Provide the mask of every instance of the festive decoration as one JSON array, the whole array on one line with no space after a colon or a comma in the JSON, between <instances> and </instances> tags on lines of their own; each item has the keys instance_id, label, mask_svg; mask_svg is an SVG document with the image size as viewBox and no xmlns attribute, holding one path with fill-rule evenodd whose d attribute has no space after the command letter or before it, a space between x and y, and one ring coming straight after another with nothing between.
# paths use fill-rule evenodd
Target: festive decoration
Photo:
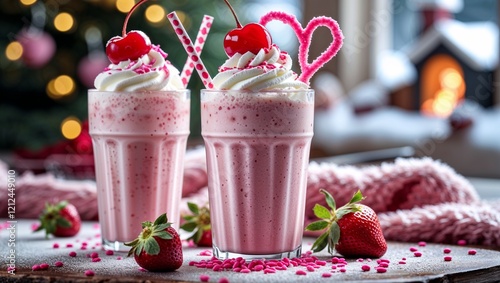
<instances>
[{"instance_id":1,"label":"festive decoration","mask_svg":"<svg viewBox=\"0 0 500 283\"><path fill-rule=\"evenodd\" d=\"M0 60L0 91L1 95L0 112L0 124L9 126L0 129L0 150L15 150L32 153L51 152L57 145L78 140L68 140L62 135L60 127L62 121L69 116L73 116L84 122L87 117L87 89L92 88L96 74L104 69L110 62L103 56L105 40L115 35L115 31L121 30L125 17L131 6L121 7L127 1L33 1L5 0L0 3L0 33L7 36L0 38L0 50L5 55L8 47L10 56L3 56ZM176 11L190 38L195 39L200 26L205 19L204 15L218 15L220 11L228 11L223 1L215 1L206 5L200 5L198 1L159 1L149 0L142 4L128 20L128 31L137 30L144 31L156 43L169 54L168 60L180 70L188 57L165 15L167 12ZM218 67L226 58L220 39L233 23L216 19L205 42L205 48L201 56L209 73L216 73ZM198 99L192 99L191 137L200 136L199 103ZM192 76L188 86L196 96L203 85L199 76ZM166 13L159 19L151 16L151 11L158 11ZM243 0L233 0L235 6L243 4ZM147 11L153 6L148 15Z\"/></svg>"}]
</instances>

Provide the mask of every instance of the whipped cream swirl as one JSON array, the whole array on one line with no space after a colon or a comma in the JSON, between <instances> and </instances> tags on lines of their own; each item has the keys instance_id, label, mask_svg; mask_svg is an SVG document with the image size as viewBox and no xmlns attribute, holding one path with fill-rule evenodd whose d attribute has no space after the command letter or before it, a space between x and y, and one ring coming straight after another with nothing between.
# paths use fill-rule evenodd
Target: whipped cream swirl
<instances>
[{"instance_id":1,"label":"whipped cream swirl","mask_svg":"<svg viewBox=\"0 0 500 283\"><path fill-rule=\"evenodd\" d=\"M292 64L291 57L286 52L282 51L274 44L270 49L261 49L257 55L250 52L243 54L237 53L227 60L219 69L219 73L214 77L213 81L215 89L228 90L240 90L261 91L287 89L309 89L308 85L302 82L297 80L297 74L291 70Z\"/></svg>"},{"instance_id":2,"label":"whipped cream swirl","mask_svg":"<svg viewBox=\"0 0 500 283\"><path fill-rule=\"evenodd\" d=\"M111 64L95 78L94 85L97 90L104 91L122 91L129 92L133 91L174 90L185 89L177 69L166 59L167 55L159 46L153 45L149 53L135 60L131 60L123 61L117 64Z\"/></svg>"}]
</instances>

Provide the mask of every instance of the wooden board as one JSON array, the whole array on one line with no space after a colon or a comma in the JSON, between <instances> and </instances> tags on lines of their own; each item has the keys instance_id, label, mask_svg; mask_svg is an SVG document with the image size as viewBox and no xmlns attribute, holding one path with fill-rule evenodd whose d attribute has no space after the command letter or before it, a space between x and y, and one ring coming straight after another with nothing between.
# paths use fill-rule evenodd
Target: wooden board
<instances>
[{"instance_id":1,"label":"wooden board","mask_svg":"<svg viewBox=\"0 0 500 283\"><path fill-rule=\"evenodd\" d=\"M7 266L3 264L0 273L0 282L23 282L27 281L46 282L84 282L89 280L98 281L142 282L200 282L200 275L208 275L211 282L217 282L224 277L231 282L317 282L324 281L362 282L500 282L500 251L474 247L428 244L424 247L420 247L415 243L402 243L390 242L388 250L383 258L388 259L390 263L386 273L378 273L374 270L377 265L376 260L359 262L355 259L349 259L344 272L340 272L339 268L332 270L331 256L325 253L316 254L320 258L329 262L313 271L306 271L306 275L296 275L297 270L306 270L306 267L295 267L272 274L265 274L261 271L242 274L231 271L217 272L188 265L192 261L208 260L211 256L202 256L199 254L207 249L185 247L184 252L184 264L179 270L169 273L152 273L139 270L133 258L128 258L123 254L106 255L100 248L100 231L96 223L86 222L78 236L67 239L45 239L43 233L32 233L32 225L37 220L24 220L16 222L15 237L10 233L13 229L9 230L4 219L0 235L0 245L4 262L8 263L10 256L15 255L16 274L12 275L6 271ZM46 263L51 266L45 271L32 271L32 265ZM452 261L445 261L443 248L451 248ZM92 262L88 255L92 252L98 252L101 262ZM305 238L303 248L304 252L309 250L313 239ZM415 257L409 247L416 247L422 253L422 257ZM88 277L84 274L86 270L93 270L96 276ZM363 272L360 267L365 264L371 267L371 271ZM13 236L15 241L13 253L8 245ZM62 261L65 265L59 268L54 266L55 261ZM477 251L476 255L469 255L468 251L473 248ZM331 278L323 278L322 273L331 273ZM72 258L68 254L74 250L78 255ZM81 250L82 242L87 243L86 250ZM398 263L404 258L405 265ZM53 248L57 242L60 248ZM123 259L117 259L120 255Z\"/></svg>"}]
</instances>

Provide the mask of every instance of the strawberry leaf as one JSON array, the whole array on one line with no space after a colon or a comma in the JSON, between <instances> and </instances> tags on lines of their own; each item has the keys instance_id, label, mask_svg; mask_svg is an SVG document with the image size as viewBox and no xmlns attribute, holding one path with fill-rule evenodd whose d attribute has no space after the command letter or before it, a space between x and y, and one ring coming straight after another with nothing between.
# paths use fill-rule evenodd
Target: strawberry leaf
<instances>
[{"instance_id":1,"label":"strawberry leaf","mask_svg":"<svg viewBox=\"0 0 500 283\"><path fill-rule=\"evenodd\" d=\"M332 210L336 210L336 204L334 199L331 194L327 191L323 189L321 189L320 192L322 192L325 196L326 201L328 205Z\"/></svg>"},{"instance_id":2,"label":"strawberry leaf","mask_svg":"<svg viewBox=\"0 0 500 283\"><path fill-rule=\"evenodd\" d=\"M144 221L146 222L142 222L142 227L143 229L147 227L151 227L153 225L152 222L148 221Z\"/></svg>"},{"instance_id":3,"label":"strawberry leaf","mask_svg":"<svg viewBox=\"0 0 500 283\"><path fill-rule=\"evenodd\" d=\"M197 228L198 224L195 222L185 222L180 228L188 232L192 232Z\"/></svg>"},{"instance_id":4,"label":"strawberry leaf","mask_svg":"<svg viewBox=\"0 0 500 283\"><path fill-rule=\"evenodd\" d=\"M164 224L160 224L156 226L154 226L154 230L152 231L157 232L163 231L172 225L169 224L171 223L162 223Z\"/></svg>"},{"instance_id":5,"label":"strawberry leaf","mask_svg":"<svg viewBox=\"0 0 500 283\"><path fill-rule=\"evenodd\" d=\"M327 232L325 232L316 239L311 248L311 249L313 252L317 252L321 251L327 246L328 242L328 237L329 233Z\"/></svg>"},{"instance_id":6,"label":"strawberry leaf","mask_svg":"<svg viewBox=\"0 0 500 283\"><path fill-rule=\"evenodd\" d=\"M187 203L189 209L194 215L198 215L199 213L199 208L197 204L190 202Z\"/></svg>"},{"instance_id":7,"label":"strawberry leaf","mask_svg":"<svg viewBox=\"0 0 500 283\"><path fill-rule=\"evenodd\" d=\"M58 217L56 220L56 225L60 227L67 228L71 228L72 226L71 222L66 219L62 217Z\"/></svg>"},{"instance_id":8,"label":"strawberry leaf","mask_svg":"<svg viewBox=\"0 0 500 283\"><path fill-rule=\"evenodd\" d=\"M322 219L328 220L331 218L331 214L329 210L325 207L319 204L315 204L314 208L313 209L315 216Z\"/></svg>"},{"instance_id":9,"label":"strawberry leaf","mask_svg":"<svg viewBox=\"0 0 500 283\"><path fill-rule=\"evenodd\" d=\"M157 226L161 224L167 223L168 221L166 213L161 214L154 222L154 225Z\"/></svg>"},{"instance_id":10,"label":"strawberry leaf","mask_svg":"<svg viewBox=\"0 0 500 283\"><path fill-rule=\"evenodd\" d=\"M333 254L334 249L335 245L339 242L340 236L340 228L337 222L333 222L328 232L328 252L331 254Z\"/></svg>"},{"instance_id":11,"label":"strawberry leaf","mask_svg":"<svg viewBox=\"0 0 500 283\"><path fill-rule=\"evenodd\" d=\"M359 202L364 199L364 198L360 190L358 190L353 196L349 202L349 204L351 204Z\"/></svg>"},{"instance_id":12,"label":"strawberry leaf","mask_svg":"<svg viewBox=\"0 0 500 283\"><path fill-rule=\"evenodd\" d=\"M160 250L160 247L156 240L152 237L144 241L144 250L147 254L151 255L155 255L159 254Z\"/></svg>"},{"instance_id":13,"label":"strawberry leaf","mask_svg":"<svg viewBox=\"0 0 500 283\"><path fill-rule=\"evenodd\" d=\"M314 222L313 222L308 225L305 229L308 231L317 231L322 230L328 227L328 222L323 220L318 221Z\"/></svg>"}]
</instances>

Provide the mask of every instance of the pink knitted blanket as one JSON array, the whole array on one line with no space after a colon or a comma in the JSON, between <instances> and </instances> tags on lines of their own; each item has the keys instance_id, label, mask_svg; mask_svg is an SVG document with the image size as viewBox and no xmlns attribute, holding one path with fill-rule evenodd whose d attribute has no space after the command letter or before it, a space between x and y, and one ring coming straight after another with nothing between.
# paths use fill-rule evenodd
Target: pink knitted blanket
<instances>
[{"instance_id":1,"label":"pink knitted blanket","mask_svg":"<svg viewBox=\"0 0 500 283\"><path fill-rule=\"evenodd\" d=\"M360 189L365 197L364 203L377 211L386 240L411 242L422 241L455 244L460 240L465 240L470 244L500 247L500 201L481 201L470 183L447 165L428 158L418 159L398 159L391 163L368 167L340 166L330 163L311 163L309 167L305 219L305 224L315 220L312 208L317 203L325 205L323 196L319 191L320 187L328 190L340 205L347 202L356 190ZM97 220L97 207L95 181L76 181L56 179L51 174L35 175L27 173L16 178L16 218L35 218L43 208L45 201L55 201L66 199L76 205L83 219L90 220ZM203 204L208 202L207 178L204 149L187 151L184 175L183 198L181 206L182 213L187 213L187 201ZM0 217L7 217L7 208L6 165L0 161Z\"/></svg>"}]
</instances>

